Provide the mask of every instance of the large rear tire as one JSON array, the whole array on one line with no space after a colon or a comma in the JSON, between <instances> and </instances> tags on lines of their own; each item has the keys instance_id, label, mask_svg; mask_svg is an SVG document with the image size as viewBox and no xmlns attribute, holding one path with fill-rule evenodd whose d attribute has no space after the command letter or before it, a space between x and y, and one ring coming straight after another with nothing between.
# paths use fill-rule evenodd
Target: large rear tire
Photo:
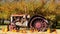
<instances>
[{"instance_id":1,"label":"large rear tire","mask_svg":"<svg viewBox=\"0 0 60 34\"><path fill-rule=\"evenodd\" d=\"M34 15L36 16L33 16L30 20L28 24L28 27L36 29L39 31L43 31L47 30L48 26L48 21L43 17L38 15Z\"/></svg>"}]
</instances>

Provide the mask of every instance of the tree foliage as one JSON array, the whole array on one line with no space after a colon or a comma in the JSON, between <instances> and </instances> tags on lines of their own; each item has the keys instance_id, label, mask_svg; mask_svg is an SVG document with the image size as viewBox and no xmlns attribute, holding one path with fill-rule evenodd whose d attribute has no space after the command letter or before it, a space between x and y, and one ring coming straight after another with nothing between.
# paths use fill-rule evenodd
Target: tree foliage
<instances>
[{"instance_id":1,"label":"tree foliage","mask_svg":"<svg viewBox=\"0 0 60 34\"><path fill-rule=\"evenodd\" d=\"M47 0L28 0L30 1L26 0L28 1L22 0L21 1L17 1L9 2L5 2L5 3L1 5L1 2L0 5L0 18L9 19L10 15L13 14L28 14L32 15L37 14L45 16L47 18L48 15L49 19L51 18L52 19L56 17L56 15L60 15L60 9L56 9L58 8L58 4L56 4L55 0L45 1ZM60 5L59 4L59 6L60 6ZM53 16L54 16L54 17L53 18Z\"/></svg>"}]
</instances>

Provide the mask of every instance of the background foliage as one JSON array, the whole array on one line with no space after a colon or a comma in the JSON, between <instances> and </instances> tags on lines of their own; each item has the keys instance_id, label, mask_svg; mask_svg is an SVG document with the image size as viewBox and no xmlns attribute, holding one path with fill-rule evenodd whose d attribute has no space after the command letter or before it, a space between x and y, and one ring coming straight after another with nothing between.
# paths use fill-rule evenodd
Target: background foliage
<instances>
[{"instance_id":1,"label":"background foliage","mask_svg":"<svg viewBox=\"0 0 60 34\"><path fill-rule=\"evenodd\" d=\"M6 19L10 20L10 16L13 14L30 14L31 16L37 14L41 15L47 18L48 19L52 20L53 22L55 20L60 21L60 6L59 2L60 4L59 0L57 3L57 0L0 0L0 19L3 19L8 20Z\"/></svg>"}]
</instances>

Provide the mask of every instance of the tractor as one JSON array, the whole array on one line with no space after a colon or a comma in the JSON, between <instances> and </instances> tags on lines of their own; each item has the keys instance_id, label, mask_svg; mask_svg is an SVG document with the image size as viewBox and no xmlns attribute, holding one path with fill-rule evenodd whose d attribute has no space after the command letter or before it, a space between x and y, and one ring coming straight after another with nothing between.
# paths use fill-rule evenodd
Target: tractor
<instances>
[{"instance_id":1,"label":"tractor","mask_svg":"<svg viewBox=\"0 0 60 34\"><path fill-rule=\"evenodd\" d=\"M44 17L40 15L35 15L31 17L29 16L31 15L27 15L23 14L24 15L11 15L11 23L8 25L8 29L9 30L15 29L19 30L19 28L23 27L27 27L33 29L37 29L39 31L47 31L48 28L52 27L53 24L50 24L48 20ZM19 21L20 21L20 24L18 23L19 26L16 27L16 22ZM11 25L12 22L13 27L10 27L9 25ZM26 20L28 21L24 23L23 23L25 19ZM15 27L14 25L15 23ZM17 27L18 27L18 28L17 29ZM55 28L56 28L56 27L55 26Z\"/></svg>"}]
</instances>

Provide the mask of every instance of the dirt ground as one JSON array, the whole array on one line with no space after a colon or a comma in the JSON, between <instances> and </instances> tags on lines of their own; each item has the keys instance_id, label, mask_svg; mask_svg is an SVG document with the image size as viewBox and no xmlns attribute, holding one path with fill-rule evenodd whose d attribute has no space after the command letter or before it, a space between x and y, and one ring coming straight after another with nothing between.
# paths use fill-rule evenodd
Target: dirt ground
<instances>
[{"instance_id":1,"label":"dirt ground","mask_svg":"<svg viewBox=\"0 0 60 34\"><path fill-rule=\"evenodd\" d=\"M0 29L0 34L60 34L60 29L57 29L57 32L51 32L53 33L45 32L31 32L29 31L26 33L14 32L9 32L11 31L7 32L2 32Z\"/></svg>"}]
</instances>

